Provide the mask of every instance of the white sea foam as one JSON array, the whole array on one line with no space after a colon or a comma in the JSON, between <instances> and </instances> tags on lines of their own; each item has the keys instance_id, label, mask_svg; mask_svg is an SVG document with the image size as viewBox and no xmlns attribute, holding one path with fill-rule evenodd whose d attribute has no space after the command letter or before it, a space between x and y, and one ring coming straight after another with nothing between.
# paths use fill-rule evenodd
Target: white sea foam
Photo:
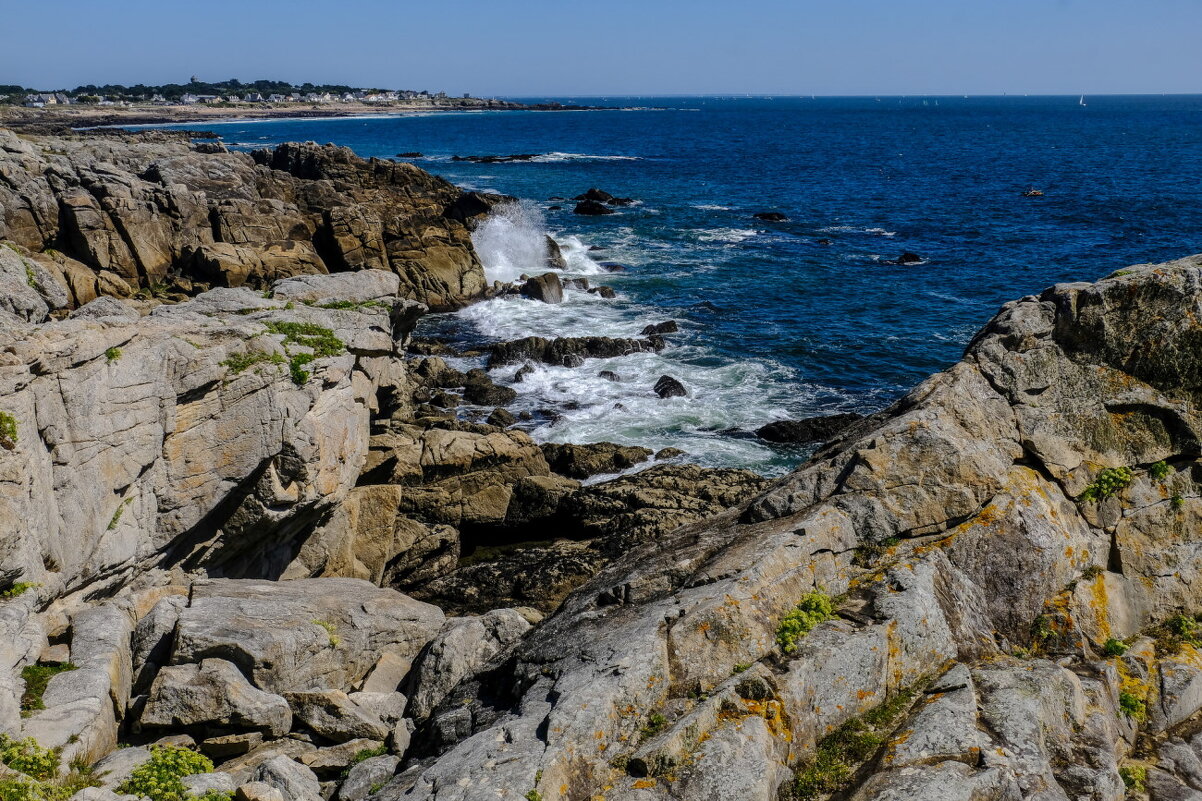
<instances>
[{"instance_id":1,"label":"white sea foam","mask_svg":"<svg viewBox=\"0 0 1202 801\"><path fill-rule=\"evenodd\" d=\"M819 229L822 233L860 233L888 237L892 237L896 235L897 231L890 231L884 228L878 227L866 227L866 228L844 225L829 226Z\"/></svg>"},{"instance_id":2,"label":"white sea foam","mask_svg":"<svg viewBox=\"0 0 1202 801\"><path fill-rule=\"evenodd\" d=\"M751 229L725 228L717 228L713 229L698 229L693 232L696 239L703 242L716 242L732 244L739 243L757 235L758 231Z\"/></svg>"},{"instance_id":3,"label":"white sea foam","mask_svg":"<svg viewBox=\"0 0 1202 801\"><path fill-rule=\"evenodd\" d=\"M701 210L720 211L729 211L734 210L735 207L711 204L698 204L691 207Z\"/></svg>"}]
</instances>

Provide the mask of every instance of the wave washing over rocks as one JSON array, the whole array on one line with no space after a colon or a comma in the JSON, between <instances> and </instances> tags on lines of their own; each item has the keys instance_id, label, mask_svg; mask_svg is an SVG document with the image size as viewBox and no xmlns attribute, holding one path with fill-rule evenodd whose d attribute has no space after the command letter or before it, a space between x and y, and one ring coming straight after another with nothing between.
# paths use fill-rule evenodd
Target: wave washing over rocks
<instances>
[{"instance_id":1,"label":"wave washing over rocks","mask_svg":"<svg viewBox=\"0 0 1202 801\"><path fill-rule=\"evenodd\" d=\"M681 359L671 328L481 341L477 356L413 336L427 310L469 307L459 325L479 326L499 309L533 310L561 323L611 320L625 306L570 284L584 247L544 248L557 268L528 278L493 275L515 227L542 232L507 199L463 192L408 165L360 160L344 149L303 143L241 155L167 136L18 137L0 129L0 763L4 796L35 801L204 798L249 801L578 801L886 799L1189 799L1202 793L1202 494L1200 488L1202 256L1123 270L1095 284L1063 284L1008 304L972 341L963 359L871 418L776 424L763 437L829 439L798 469L772 483L750 472L673 463L683 455L620 444L539 443L519 428L526 379L631 359ZM691 387L656 380L665 403ZM494 373L532 367L512 386ZM486 423L463 419L472 408L490 409ZM638 474L595 480L658 460Z\"/></svg>"}]
</instances>

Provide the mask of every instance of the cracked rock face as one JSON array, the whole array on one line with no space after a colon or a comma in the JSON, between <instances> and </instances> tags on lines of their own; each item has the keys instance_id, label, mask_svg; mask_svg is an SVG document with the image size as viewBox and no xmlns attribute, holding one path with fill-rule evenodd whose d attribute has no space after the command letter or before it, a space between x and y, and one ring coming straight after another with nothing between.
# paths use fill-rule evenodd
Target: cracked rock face
<instances>
[{"instance_id":1,"label":"cracked rock face","mask_svg":"<svg viewBox=\"0 0 1202 801\"><path fill-rule=\"evenodd\" d=\"M372 269L392 272L400 278L401 294L437 309L457 308L484 294L484 275L463 222L459 189L407 163L358 159L348 148L293 143L251 154L217 151L154 137L33 137L0 130L0 237L32 254L29 261L70 289L71 305L83 305L99 295L130 296L136 290L172 287L188 294L212 286L264 288L277 279L300 275ZM24 307L27 301L16 298L0 304ZM7 283L0 263L0 287Z\"/></svg>"},{"instance_id":2,"label":"cracked rock face","mask_svg":"<svg viewBox=\"0 0 1202 801\"><path fill-rule=\"evenodd\" d=\"M1136 638L1176 613L1202 610L1202 505L1197 484L1202 376L1202 257L1134 268L1093 284L1061 285L1010 304L975 338L963 361L919 386L893 407L850 427L804 466L734 512L689 525L627 553L570 596L558 613L536 629L496 671L451 693L414 735L426 751L383 795L444 801L516 796L534 789L545 799L638 799L823 797L834 788L855 799L1120 799L1156 731L1191 737L1202 705L1199 660L1189 640ZM828 789L810 797L789 771L809 781L822 773L806 772L833 732L849 725L880 734ZM778 624L806 593L839 594L836 619L820 623L785 654L774 641ZM1166 799L1172 781L1186 790L1197 777L1165 759L1149 780ZM1095 483L1106 469L1129 468L1126 484L1100 494ZM1106 658L1101 646L1110 638L1129 638L1127 656ZM1177 745L1179 763L1193 766L1190 749Z\"/></svg>"}]
</instances>

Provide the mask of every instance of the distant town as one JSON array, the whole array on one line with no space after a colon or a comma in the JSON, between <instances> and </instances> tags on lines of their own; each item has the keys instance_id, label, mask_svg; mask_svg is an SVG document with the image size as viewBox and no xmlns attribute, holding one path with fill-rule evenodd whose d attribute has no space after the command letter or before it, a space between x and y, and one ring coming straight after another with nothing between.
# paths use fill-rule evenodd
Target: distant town
<instances>
[{"instance_id":1,"label":"distant town","mask_svg":"<svg viewBox=\"0 0 1202 801\"><path fill-rule=\"evenodd\" d=\"M194 75L188 84L142 85L84 85L71 90L39 91L12 85L0 85L0 103L35 108L75 105L116 107L141 106L229 106L253 104L302 104L315 105L360 103L371 105L451 100L445 92L360 88L338 85L290 84L286 82L263 80L246 83L234 79L218 83L203 82ZM461 99L472 100L471 94L463 94Z\"/></svg>"}]
</instances>

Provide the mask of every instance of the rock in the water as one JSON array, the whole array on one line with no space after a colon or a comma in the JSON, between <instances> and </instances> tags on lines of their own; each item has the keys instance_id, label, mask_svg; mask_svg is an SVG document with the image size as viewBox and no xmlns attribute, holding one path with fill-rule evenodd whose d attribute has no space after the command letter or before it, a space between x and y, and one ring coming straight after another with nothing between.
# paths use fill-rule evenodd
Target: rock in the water
<instances>
[{"instance_id":1,"label":"rock in the water","mask_svg":"<svg viewBox=\"0 0 1202 801\"><path fill-rule=\"evenodd\" d=\"M641 332L641 336L648 336L675 333L679 332L679 325L674 319L660 323L647 325Z\"/></svg>"},{"instance_id":2,"label":"rock in the water","mask_svg":"<svg viewBox=\"0 0 1202 801\"><path fill-rule=\"evenodd\" d=\"M689 394L687 390L679 380L667 375L664 375L659 378L654 386L654 391L660 398L681 397L685 397Z\"/></svg>"},{"instance_id":3,"label":"rock in the water","mask_svg":"<svg viewBox=\"0 0 1202 801\"><path fill-rule=\"evenodd\" d=\"M571 198L577 201L592 201L602 203L607 203L616 199L613 195L603 190L596 188L591 188L582 194Z\"/></svg>"},{"instance_id":4,"label":"rock in the water","mask_svg":"<svg viewBox=\"0 0 1202 801\"><path fill-rule=\"evenodd\" d=\"M485 406L503 406L513 402L517 399L517 393L513 389L496 384L484 370L477 368L468 372L465 378L464 393L464 399L469 403Z\"/></svg>"},{"instance_id":5,"label":"rock in the water","mask_svg":"<svg viewBox=\"0 0 1202 801\"><path fill-rule=\"evenodd\" d=\"M566 270L568 266L566 259L558 242L550 236L546 234L545 238L547 253L545 262L547 267L557 270Z\"/></svg>"},{"instance_id":6,"label":"rock in the water","mask_svg":"<svg viewBox=\"0 0 1202 801\"><path fill-rule=\"evenodd\" d=\"M198 664L182 664L169 666L160 670L152 686L140 719L141 726L145 729L222 727L254 730L279 738L291 730L292 714L284 698L253 687L233 663L217 658L206 658Z\"/></svg>"},{"instance_id":7,"label":"rock in the water","mask_svg":"<svg viewBox=\"0 0 1202 801\"><path fill-rule=\"evenodd\" d=\"M573 210L574 213L579 215L596 216L615 214L614 210L599 202L592 200L583 200L576 204Z\"/></svg>"},{"instance_id":8,"label":"rock in the water","mask_svg":"<svg viewBox=\"0 0 1202 801\"><path fill-rule=\"evenodd\" d=\"M631 339L600 337L563 338L549 339L538 337L527 337L522 339L493 345L490 349L490 366L504 365L528 360L563 366L579 366L587 358L612 358L632 353L661 350L665 345L664 341L656 336L645 339Z\"/></svg>"},{"instance_id":9,"label":"rock in the water","mask_svg":"<svg viewBox=\"0 0 1202 801\"><path fill-rule=\"evenodd\" d=\"M513 414L502 408L495 408L486 421L490 425L501 427L507 427L513 425L517 422L517 418Z\"/></svg>"},{"instance_id":10,"label":"rock in the water","mask_svg":"<svg viewBox=\"0 0 1202 801\"><path fill-rule=\"evenodd\" d=\"M563 284L558 274L554 273L546 273L529 279L522 285L521 294L526 297L548 303L554 304L563 302Z\"/></svg>"},{"instance_id":11,"label":"rock in the water","mask_svg":"<svg viewBox=\"0 0 1202 801\"><path fill-rule=\"evenodd\" d=\"M760 212L753 215L754 218L764 221L773 222L781 222L788 221L789 217L782 212Z\"/></svg>"},{"instance_id":12,"label":"rock in the water","mask_svg":"<svg viewBox=\"0 0 1202 801\"><path fill-rule=\"evenodd\" d=\"M840 413L836 414L792 420L778 421L764 425L755 432L758 436L768 442L783 443L797 443L824 442L861 419L861 415L853 413Z\"/></svg>"}]
</instances>

